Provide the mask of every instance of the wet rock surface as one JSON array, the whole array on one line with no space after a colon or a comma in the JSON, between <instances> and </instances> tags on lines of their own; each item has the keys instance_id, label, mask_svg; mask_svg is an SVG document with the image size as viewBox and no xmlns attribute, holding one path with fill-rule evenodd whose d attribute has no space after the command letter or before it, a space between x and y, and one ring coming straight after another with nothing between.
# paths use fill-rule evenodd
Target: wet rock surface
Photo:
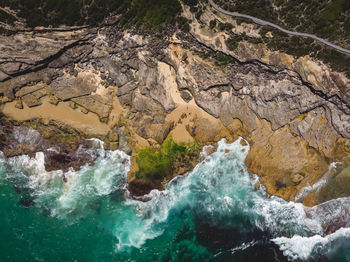
<instances>
[{"instance_id":1,"label":"wet rock surface","mask_svg":"<svg viewBox=\"0 0 350 262\"><path fill-rule=\"evenodd\" d=\"M259 174L268 192L292 200L302 188L319 180L332 162L350 160L350 119L349 80L341 73L331 72L326 65L306 57L296 59L280 53L267 50L265 46L241 42L235 52L230 52L218 41L209 41L199 34L185 35L181 32L168 39L121 31L116 28L104 27L96 29L84 29L64 32L20 33L9 38L0 36L0 105L16 101L16 109L40 107L44 103L42 98L48 97L52 104L68 102L72 109L79 110L85 114L94 114L112 130L116 125L118 137L105 136L106 148L113 150L118 148L129 154L137 153L137 142L132 141L136 137L149 145L158 147L177 125L166 117L176 110L180 104L193 104L220 121L220 125L214 126L204 117L195 118L184 130L199 144L215 143L222 137L235 138L241 135L249 141L251 148L246 162L250 172ZM45 137L37 143L20 142L11 135L17 128L10 122L2 122L1 151L10 156L46 150L47 168L52 170L78 166L95 161L93 156L76 154L78 148L87 151L89 147L80 140L71 142ZM224 66L219 66L211 59L203 58L202 54L216 50L236 60ZM139 195L158 185L144 185L138 180L134 190ZM117 113L113 112L117 106L121 108ZM43 128L39 133L46 133ZM51 147L55 149L47 151Z\"/></svg>"},{"instance_id":2,"label":"wet rock surface","mask_svg":"<svg viewBox=\"0 0 350 262\"><path fill-rule=\"evenodd\" d=\"M78 133L74 130L63 130L59 128L52 123L49 127L43 126L40 122L34 121L19 125L16 123L8 122L2 116L2 122L0 126L0 136L1 140L0 149L7 158L25 154L30 156L34 156L36 152L43 152L45 157L45 167L46 171L60 170L67 171L71 168L78 171L84 164L93 164L97 157L96 150L99 145L90 140L85 140L88 138L83 134ZM45 136L37 130L44 128L47 131ZM36 125L36 129L29 127ZM63 138L63 131L65 135Z\"/></svg>"}]
</instances>

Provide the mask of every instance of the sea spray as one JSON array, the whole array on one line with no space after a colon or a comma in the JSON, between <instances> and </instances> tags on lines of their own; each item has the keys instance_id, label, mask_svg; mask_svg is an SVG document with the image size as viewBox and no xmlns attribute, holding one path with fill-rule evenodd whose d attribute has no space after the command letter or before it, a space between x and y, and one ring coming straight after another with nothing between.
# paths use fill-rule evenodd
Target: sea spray
<instances>
[{"instance_id":1,"label":"sea spray","mask_svg":"<svg viewBox=\"0 0 350 262\"><path fill-rule=\"evenodd\" d=\"M95 150L91 150L90 154L96 154L98 157L93 166L85 165L78 171L71 169L64 173L60 170L48 172L45 169L44 152L37 152L33 158L25 155L10 158L7 162L8 170L6 176L8 180L15 181L15 186L31 192L30 195L34 200L36 207L48 209L51 215L63 218L72 213L78 218L89 210L89 205L100 197L111 194L112 192L125 188L126 179L126 175L130 168L129 156L121 151L107 151L103 150L102 141L95 139L92 141L97 144Z\"/></svg>"},{"instance_id":2,"label":"sea spray","mask_svg":"<svg viewBox=\"0 0 350 262\"><path fill-rule=\"evenodd\" d=\"M249 150L249 145L240 139L228 145L225 140L218 141L217 152L208 155L203 151L205 159L195 167L193 171L175 178L167 184L164 191L153 190L147 197L148 202L137 201L124 194L126 186L126 176L130 166L129 157L120 151L105 151L99 142L91 153L98 155L94 166L85 165L78 171L70 170L66 172L59 171L45 172L42 153L37 153L34 157L24 156L15 157L5 161L4 156L0 157L0 168L3 179L12 181L17 188L28 189L29 197L33 198L33 207L28 210L34 218L30 228L34 228L37 235L48 233L40 225L44 223L58 233L46 238L45 246L56 245L69 239L72 250L81 253L75 260L94 261L135 261L174 260L188 257L202 261L211 259L218 260L238 256L246 260L257 259L256 254L262 259L272 259L275 253L257 252L258 244L265 250L270 250L272 243L277 243L288 258L306 260L320 253L332 257L332 251L345 246L339 243L347 243L347 228L335 233L330 237L323 237L325 221L321 219L323 213L329 210L327 204L313 209L306 208L300 203L287 202L277 197L270 196L262 189L255 190L257 177L248 173L244 164L245 158ZM37 238L31 239L26 230L25 223L18 225L8 219L1 222L11 227L17 227L29 239L25 243L15 235L6 236L11 242L30 247L31 252L48 261L51 252L46 253L36 244ZM36 210L46 210L51 220L38 223L45 215L38 215ZM54 260L59 261L64 259L65 250L58 249ZM297 243L302 242L306 243L302 252L298 255ZM321 251L317 244L313 246L314 240L324 243L328 242L335 243L330 245L321 245ZM350 201L344 198L342 206ZM62 176L66 177L67 183L63 181ZM327 203L335 208L335 203ZM87 242L81 245L82 238Z\"/></svg>"},{"instance_id":3,"label":"sea spray","mask_svg":"<svg viewBox=\"0 0 350 262\"><path fill-rule=\"evenodd\" d=\"M322 256L325 257L333 257L333 258L337 256L336 252L342 251L340 250L345 248L345 250L350 248L350 228L342 228L329 235L325 236L315 235L308 237L303 237L296 235L290 238L282 237L276 238L272 240L274 242L279 245L284 254L291 260L307 260L311 259L316 260ZM345 253L342 259L344 261L350 261L350 254Z\"/></svg>"},{"instance_id":4,"label":"sea spray","mask_svg":"<svg viewBox=\"0 0 350 262\"><path fill-rule=\"evenodd\" d=\"M312 185L308 185L304 187L300 190L300 193L296 196L294 200L298 202L302 202L305 198L310 192L315 191L319 192L319 191L322 187L326 185L329 179L335 172L337 168L337 165L341 165L341 162L332 162L329 167L327 171L323 174L322 178L317 182Z\"/></svg>"},{"instance_id":5,"label":"sea spray","mask_svg":"<svg viewBox=\"0 0 350 262\"><path fill-rule=\"evenodd\" d=\"M298 234L306 236L311 234L322 233L321 225L316 221L307 218L303 205L288 202L276 197L269 197L264 192L254 191L254 186L244 165L244 161L250 145L242 146L240 139L229 145L222 139L218 144L217 152L210 155L191 172L183 177L177 178L170 182L164 191L153 190L150 194L151 200L147 202L141 202L133 200L126 200L126 205L134 205L139 217L142 217L142 223L138 222L131 232L128 226L117 227L115 233L122 241L119 247L135 245L139 247L147 240L159 235L166 229L170 219L175 217L184 210L190 210L198 217L205 217L206 223L223 228L234 228L254 226L261 230L268 231L273 235L283 234L287 236Z\"/></svg>"}]
</instances>

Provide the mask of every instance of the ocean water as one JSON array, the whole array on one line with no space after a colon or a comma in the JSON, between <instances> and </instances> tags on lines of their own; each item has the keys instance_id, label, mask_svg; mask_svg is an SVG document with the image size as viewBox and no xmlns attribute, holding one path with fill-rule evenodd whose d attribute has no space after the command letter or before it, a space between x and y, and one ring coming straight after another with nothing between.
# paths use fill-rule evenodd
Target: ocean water
<instances>
[{"instance_id":1,"label":"ocean water","mask_svg":"<svg viewBox=\"0 0 350 262\"><path fill-rule=\"evenodd\" d=\"M249 145L241 146L241 138L230 145L223 140L218 143L218 151L208 156L203 152L205 160L197 165L193 171L169 182L164 191L153 190L149 195L150 201L144 202L129 198L126 188L126 176L130 166L130 158L121 151L104 151L100 141L95 140L98 159L92 167L87 165L77 172L71 170L63 174L62 171L46 172L44 166L44 154L39 152L34 157L22 156L6 159L0 154L0 261L288 261L350 261L350 228L342 228L331 234L325 236L323 230L325 221L332 221L334 215L345 217L350 213L350 199L344 198L330 201L314 208L306 208L300 203L288 202L266 194L263 188L255 189L257 177L248 173L243 162L249 150ZM66 177L67 183L63 182L62 175Z\"/></svg>"}]
</instances>

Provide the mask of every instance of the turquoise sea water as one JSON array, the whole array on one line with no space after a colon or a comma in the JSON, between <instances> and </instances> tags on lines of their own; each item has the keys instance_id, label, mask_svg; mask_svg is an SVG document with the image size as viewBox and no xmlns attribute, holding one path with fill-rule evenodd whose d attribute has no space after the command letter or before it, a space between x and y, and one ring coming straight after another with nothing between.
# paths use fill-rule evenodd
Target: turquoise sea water
<instances>
[{"instance_id":1,"label":"turquoise sea water","mask_svg":"<svg viewBox=\"0 0 350 262\"><path fill-rule=\"evenodd\" d=\"M239 140L227 145L223 139L219 143L217 152L205 158L193 171L181 177L176 178L168 184L165 191L152 191L149 196L150 201L146 202L129 199L126 187L126 175L130 165L128 156L118 151L104 151L100 145L96 150L100 156L94 166L85 166L78 172L70 171L64 174L68 183L63 183L61 171L45 172L43 153L37 153L35 157L21 156L6 160L0 155L0 261L239 261L310 260L350 261L350 229L343 228L323 238L322 220L326 214L320 214L312 209L307 215L304 207L300 204L284 201L276 197L268 196L263 189L257 190L253 189L257 178L248 174L243 163L250 146L242 146ZM332 207L340 210L350 204L348 198L329 202L322 210Z\"/></svg>"}]
</instances>

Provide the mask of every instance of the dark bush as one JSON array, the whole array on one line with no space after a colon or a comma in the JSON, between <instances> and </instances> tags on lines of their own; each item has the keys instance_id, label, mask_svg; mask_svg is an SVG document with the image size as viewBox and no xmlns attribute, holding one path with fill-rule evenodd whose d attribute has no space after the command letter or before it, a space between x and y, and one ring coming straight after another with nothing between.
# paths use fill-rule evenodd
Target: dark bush
<instances>
[{"instance_id":1,"label":"dark bush","mask_svg":"<svg viewBox=\"0 0 350 262\"><path fill-rule=\"evenodd\" d=\"M178 0L24 0L1 0L0 7L8 6L17 11L19 16L26 19L28 26L33 27L37 26L80 25L97 25L107 16L112 13L122 14L121 24L132 24L141 25L150 28L162 29L166 24L176 24L181 12L181 6ZM9 19L0 13L0 17L1 21L5 21ZM189 0L189 4L197 1Z\"/></svg>"}]
</instances>

